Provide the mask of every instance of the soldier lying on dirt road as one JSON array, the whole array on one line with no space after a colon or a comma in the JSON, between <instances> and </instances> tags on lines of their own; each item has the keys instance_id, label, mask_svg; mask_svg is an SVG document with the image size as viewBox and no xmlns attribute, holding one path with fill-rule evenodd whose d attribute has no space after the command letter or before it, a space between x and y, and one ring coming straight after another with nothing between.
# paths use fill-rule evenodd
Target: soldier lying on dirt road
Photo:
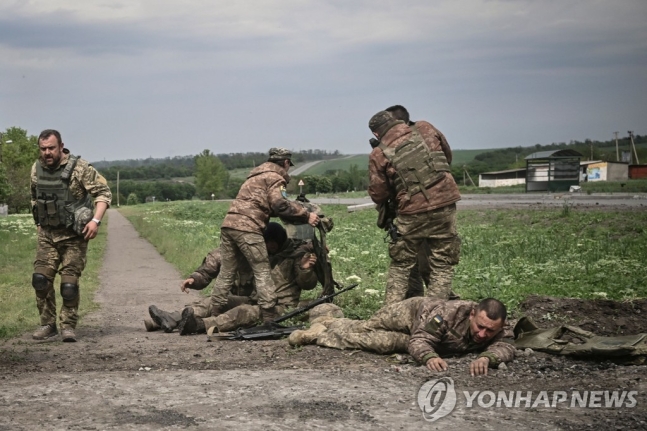
<instances>
[{"instance_id":1,"label":"soldier lying on dirt road","mask_svg":"<svg viewBox=\"0 0 647 431\"><path fill-rule=\"evenodd\" d=\"M508 362L514 358L515 348L512 344L513 333L506 321L507 314L505 306L499 300L488 298L478 303L459 300L442 300L424 297L416 297L386 306L379 310L367 321L338 318L344 314L332 304L324 304L312 310L310 318L312 326L307 330L294 331L289 338L290 345L314 344L341 349L359 349L384 354L400 352L408 352L419 362L426 365L431 371L447 371L447 363L440 357L471 352L481 352L479 356L470 366L470 374L475 375L487 374L488 367L493 367L502 362ZM318 308L327 307L325 311Z\"/></svg>"}]
</instances>

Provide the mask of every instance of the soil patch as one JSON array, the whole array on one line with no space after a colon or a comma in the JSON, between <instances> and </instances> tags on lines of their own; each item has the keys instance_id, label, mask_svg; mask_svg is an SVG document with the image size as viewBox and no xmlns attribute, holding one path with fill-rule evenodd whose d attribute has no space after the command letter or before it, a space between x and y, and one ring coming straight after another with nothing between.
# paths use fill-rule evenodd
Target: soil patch
<instances>
[{"instance_id":1,"label":"soil patch","mask_svg":"<svg viewBox=\"0 0 647 431\"><path fill-rule=\"evenodd\" d=\"M601 336L628 335L642 333L647 333L647 299L639 299L624 301L617 301L602 299L586 300L570 298L547 297L532 295L519 305L522 314L530 317L541 327L550 327L565 324L574 325Z\"/></svg>"}]
</instances>

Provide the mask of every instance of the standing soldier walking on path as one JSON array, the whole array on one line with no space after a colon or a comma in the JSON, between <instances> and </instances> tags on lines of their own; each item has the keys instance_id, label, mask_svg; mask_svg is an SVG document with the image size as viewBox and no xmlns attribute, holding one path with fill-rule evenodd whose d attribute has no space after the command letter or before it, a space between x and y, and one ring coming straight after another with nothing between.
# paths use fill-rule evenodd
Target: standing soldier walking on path
<instances>
[{"instance_id":1,"label":"standing soldier walking on path","mask_svg":"<svg viewBox=\"0 0 647 431\"><path fill-rule=\"evenodd\" d=\"M415 267L418 251L426 245L430 248L429 262L432 272L427 295L447 299L450 295L453 270L459 259L460 247L456 229L456 203L460 198L459 190L450 172L449 164L441 143L443 139L428 122L418 121L413 129L387 111L380 111L369 120L369 128L380 142L372 151L369 158L370 185L368 191L373 201L380 206L386 204L389 200L396 203L396 225L399 237L389 244L390 265L387 279L385 305L406 299L411 271Z\"/></svg>"},{"instance_id":2,"label":"standing soldier walking on path","mask_svg":"<svg viewBox=\"0 0 647 431\"><path fill-rule=\"evenodd\" d=\"M64 342L76 342L75 330L78 321L79 291L79 279L85 266L88 241L96 237L101 220L111 201L112 195L105 179L86 161L72 154L65 148L59 131L47 129L38 136L39 158L32 167L30 188L33 217L38 228L38 245L32 282L35 291L41 326L32 336L38 341L57 335L56 314L56 302L54 284L56 273L61 274L60 291L63 301L59 317L61 333Z\"/></svg>"},{"instance_id":3,"label":"standing soldier walking on path","mask_svg":"<svg viewBox=\"0 0 647 431\"><path fill-rule=\"evenodd\" d=\"M271 268L263 234L271 216L299 223L307 223L315 227L319 222L319 217L315 213L307 211L303 206L290 202L287 198L286 186L289 181L288 169L293 165L290 151L284 148L270 148L268 161L253 169L241 187L237 197L232 203L222 223L220 250L222 261L220 273L213 287L211 296L213 317L225 312L229 293L235 282L236 275L243 259L247 260L253 272L262 321L270 321L279 316L276 309L277 297L276 288L270 274Z\"/></svg>"}]
</instances>

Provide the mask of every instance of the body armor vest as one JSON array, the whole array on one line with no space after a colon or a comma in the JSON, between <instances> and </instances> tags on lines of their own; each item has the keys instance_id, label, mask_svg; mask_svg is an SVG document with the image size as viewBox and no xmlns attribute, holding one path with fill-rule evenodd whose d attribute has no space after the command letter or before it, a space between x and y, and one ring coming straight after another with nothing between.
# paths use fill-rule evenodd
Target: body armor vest
<instances>
[{"instance_id":1,"label":"body armor vest","mask_svg":"<svg viewBox=\"0 0 647 431\"><path fill-rule=\"evenodd\" d=\"M378 146L397 172L394 183L397 194L404 190L409 198L418 193L423 193L426 199L430 200L427 190L445 178L445 172L449 172L450 168L445 155L442 151L431 151L418 131L412 125L412 134L408 140L394 148L387 146L382 143Z\"/></svg>"},{"instance_id":2,"label":"body armor vest","mask_svg":"<svg viewBox=\"0 0 647 431\"><path fill-rule=\"evenodd\" d=\"M69 189L69 180L79 158L70 154L67 164L63 166L58 166L55 170L44 169L41 163L36 163L38 181L36 189L37 197L37 220L40 225L52 228L74 228L76 220L81 213L87 214L88 209L92 215L92 201L89 195L79 201L74 198Z\"/></svg>"}]
</instances>

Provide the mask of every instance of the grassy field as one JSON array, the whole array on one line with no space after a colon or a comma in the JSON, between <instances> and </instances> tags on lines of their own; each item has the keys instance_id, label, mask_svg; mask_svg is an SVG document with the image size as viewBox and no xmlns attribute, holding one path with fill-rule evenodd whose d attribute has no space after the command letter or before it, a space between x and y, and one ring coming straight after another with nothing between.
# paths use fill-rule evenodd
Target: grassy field
<instances>
[{"instance_id":1,"label":"grassy field","mask_svg":"<svg viewBox=\"0 0 647 431\"><path fill-rule=\"evenodd\" d=\"M492 296L502 299L514 310L520 301L530 294L591 298L627 299L647 296L647 271L644 264L647 259L647 212L579 211L573 208L549 210L459 210L458 222L462 243L461 263L456 268L454 288L465 299L476 299ZM372 211L348 213L344 205L323 206L325 213L335 219L335 227L328 238L335 279L346 285L359 280L360 287L340 298L339 303L350 317L366 318L379 308L382 302L389 260L384 235L375 225L376 214ZM207 252L218 245L219 227L229 204L220 202L151 203L121 210L142 235L154 244L162 255L186 276L202 261Z\"/></svg>"},{"instance_id":2,"label":"grassy field","mask_svg":"<svg viewBox=\"0 0 647 431\"><path fill-rule=\"evenodd\" d=\"M31 215L11 215L7 217L0 217L0 339L6 339L34 329L40 324L39 320L34 291L31 285L33 266L37 243L36 228ZM81 280L81 303L79 308L81 317L98 306L92 300L94 292L100 283L98 277L106 242L105 228L103 225L97 238L91 241L88 253L88 262ZM55 283L57 294L57 305L59 310L62 303L58 287L60 282L58 277ZM108 222L106 217L104 224Z\"/></svg>"}]
</instances>

